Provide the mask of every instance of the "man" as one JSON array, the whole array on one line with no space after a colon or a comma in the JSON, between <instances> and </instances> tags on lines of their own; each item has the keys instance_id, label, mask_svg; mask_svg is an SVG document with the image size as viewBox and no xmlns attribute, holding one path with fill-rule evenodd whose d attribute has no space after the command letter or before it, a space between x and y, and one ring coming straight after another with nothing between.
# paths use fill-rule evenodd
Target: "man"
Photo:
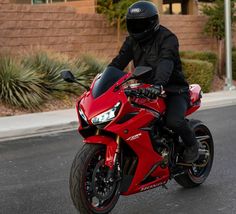
<instances>
[{"instance_id":1,"label":"man","mask_svg":"<svg viewBox=\"0 0 236 214\"><path fill-rule=\"evenodd\" d=\"M150 88L144 89L143 93L150 98L156 98L162 91L163 88L167 93L166 103L167 108L166 113L166 125L171 129L180 135L185 145L184 158L186 163L192 163L198 159L198 143L194 133L185 119L185 113L188 107L190 101L189 96L189 86L184 77L179 54L179 46L177 37L169 30L159 24L159 15L156 7L153 3L145 1L139 1L130 6L127 13L126 18L127 29L129 34L120 50L119 54L112 61L109 66L113 66L121 70L125 68L132 59L135 66L149 66L153 68L151 76L143 81L152 85Z\"/></svg>"}]
</instances>

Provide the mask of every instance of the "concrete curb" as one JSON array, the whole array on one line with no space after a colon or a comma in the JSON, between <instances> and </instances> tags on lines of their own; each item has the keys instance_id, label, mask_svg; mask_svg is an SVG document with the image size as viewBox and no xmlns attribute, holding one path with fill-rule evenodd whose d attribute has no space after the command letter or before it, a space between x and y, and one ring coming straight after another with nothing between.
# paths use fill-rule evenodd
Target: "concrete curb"
<instances>
[{"instance_id":1,"label":"concrete curb","mask_svg":"<svg viewBox=\"0 0 236 214\"><path fill-rule=\"evenodd\" d=\"M72 123L56 125L52 126L45 127L41 127L29 129L23 129L15 130L14 133L11 131L7 131L3 133L0 132L1 137L0 138L0 142L13 140L27 138L33 137L42 136L49 134L54 134L62 132L74 131L77 129L78 123L76 122L70 122Z\"/></svg>"},{"instance_id":2,"label":"concrete curb","mask_svg":"<svg viewBox=\"0 0 236 214\"><path fill-rule=\"evenodd\" d=\"M46 134L66 131L75 130L78 126L76 110L74 109L69 109L65 110L62 110L50 112L35 113L31 114L13 116L9 117L4 117L0 118L0 142L10 140L30 137L35 136L42 136Z\"/></svg>"},{"instance_id":3,"label":"concrete curb","mask_svg":"<svg viewBox=\"0 0 236 214\"><path fill-rule=\"evenodd\" d=\"M0 117L0 142L6 141L23 138L27 138L37 136L42 136L48 134L70 131L77 129L78 125L76 111L75 109L69 109L65 110L62 110L50 112L46 112L30 114L22 115L7 117ZM199 111L229 106L236 105L236 91L222 91L219 92L204 94L202 100L202 105Z\"/></svg>"}]
</instances>

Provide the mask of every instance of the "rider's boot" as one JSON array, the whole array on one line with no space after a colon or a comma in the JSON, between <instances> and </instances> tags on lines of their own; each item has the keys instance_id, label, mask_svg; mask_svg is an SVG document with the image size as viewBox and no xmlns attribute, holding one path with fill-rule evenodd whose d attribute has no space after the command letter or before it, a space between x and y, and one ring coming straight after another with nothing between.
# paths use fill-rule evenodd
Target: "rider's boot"
<instances>
[{"instance_id":1,"label":"rider's boot","mask_svg":"<svg viewBox=\"0 0 236 214\"><path fill-rule=\"evenodd\" d=\"M194 145L188 146L185 148L183 155L184 159L186 163L192 163L196 161L199 157L199 144L197 141Z\"/></svg>"}]
</instances>

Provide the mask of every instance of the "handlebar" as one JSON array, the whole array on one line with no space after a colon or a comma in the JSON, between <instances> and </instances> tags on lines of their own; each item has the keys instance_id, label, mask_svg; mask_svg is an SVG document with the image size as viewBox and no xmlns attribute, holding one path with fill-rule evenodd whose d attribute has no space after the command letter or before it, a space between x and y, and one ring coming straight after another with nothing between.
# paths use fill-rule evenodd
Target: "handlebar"
<instances>
[{"instance_id":1,"label":"handlebar","mask_svg":"<svg viewBox=\"0 0 236 214\"><path fill-rule=\"evenodd\" d=\"M144 95L139 91L141 90L135 89L127 88L129 89L125 89L124 91L126 95L126 96L130 97L143 98L150 99L150 98ZM162 98L166 97L165 93L161 94L157 97L164 97Z\"/></svg>"},{"instance_id":2,"label":"handlebar","mask_svg":"<svg viewBox=\"0 0 236 214\"><path fill-rule=\"evenodd\" d=\"M147 98L147 97L141 94L139 90L137 90L129 88L130 89L125 89L124 91L126 95L126 96L131 97L143 98Z\"/></svg>"}]
</instances>

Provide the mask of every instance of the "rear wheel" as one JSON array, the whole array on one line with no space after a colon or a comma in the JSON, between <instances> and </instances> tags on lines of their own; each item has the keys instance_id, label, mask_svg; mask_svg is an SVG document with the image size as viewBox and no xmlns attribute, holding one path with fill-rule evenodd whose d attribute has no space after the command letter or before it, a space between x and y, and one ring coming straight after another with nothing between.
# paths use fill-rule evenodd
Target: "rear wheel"
<instances>
[{"instance_id":1,"label":"rear wheel","mask_svg":"<svg viewBox=\"0 0 236 214\"><path fill-rule=\"evenodd\" d=\"M176 182L182 186L186 188L189 188L198 186L204 182L208 176L211 170L213 162L214 154L214 147L213 140L211 134L209 130L201 121L197 120L189 120L191 128L194 130L197 139L198 139L199 143L200 149L199 148L200 155L199 159L194 163L192 167L188 167L188 169L186 173L175 177Z\"/></svg>"},{"instance_id":2,"label":"rear wheel","mask_svg":"<svg viewBox=\"0 0 236 214\"><path fill-rule=\"evenodd\" d=\"M117 202L120 194L120 182L113 176L108 178L107 180L109 168L104 165L105 159L105 146L92 144L85 144L80 151L76 156L73 162L71 169L69 182L70 188L71 197L75 206L80 212L81 214L94 213L107 213L111 211Z\"/></svg>"}]
</instances>

